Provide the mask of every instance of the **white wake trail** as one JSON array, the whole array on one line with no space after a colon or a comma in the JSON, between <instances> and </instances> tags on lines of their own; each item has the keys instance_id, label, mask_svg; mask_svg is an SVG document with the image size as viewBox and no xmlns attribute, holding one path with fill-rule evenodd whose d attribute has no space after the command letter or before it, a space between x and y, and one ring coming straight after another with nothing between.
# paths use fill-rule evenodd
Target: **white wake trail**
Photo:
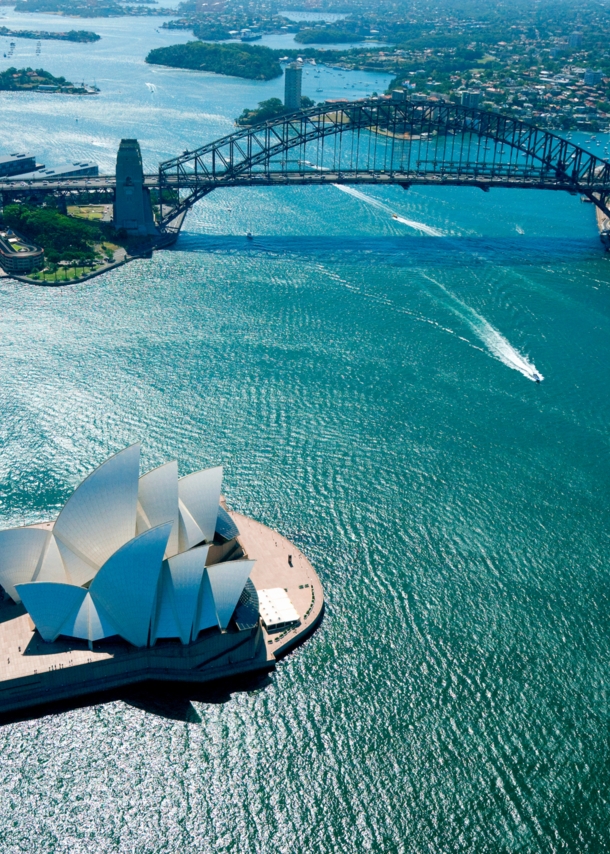
<instances>
[{"instance_id":1,"label":"white wake trail","mask_svg":"<svg viewBox=\"0 0 610 854\"><path fill-rule=\"evenodd\" d=\"M449 300L445 306L467 323L474 335L478 337L494 357L510 368L518 371L530 381L542 381L544 377L528 359L520 354L501 333L497 330L483 317L477 312L458 298L439 282L422 272L422 276L442 290Z\"/></svg>"},{"instance_id":2,"label":"white wake trail","mask_svg":"<svg viewBox=\"0 0 610 854\"><path fill-rule=\"evenodd\" d=\"M397 215L390 207L379 201L354 188L345 185L333 184L334 187L373 207L377 208L391 215L395 220L412 228L423 232L431 236L444 236L443 232L435 228L414 220L411 220Z\"/></svg>"}]
</instances>

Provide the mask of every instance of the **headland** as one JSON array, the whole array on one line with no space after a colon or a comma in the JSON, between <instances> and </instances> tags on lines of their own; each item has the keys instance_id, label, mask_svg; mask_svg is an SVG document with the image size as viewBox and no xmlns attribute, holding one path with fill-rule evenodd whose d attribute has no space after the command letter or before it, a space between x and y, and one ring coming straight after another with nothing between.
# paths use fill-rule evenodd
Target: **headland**
<instances>
[{"instance_id":1,"label":"headland","mask_svg":"<svg viewBox=\"0 0 610 854\"><path fill-rule=\"evenodd\" d=\"M175 640L159 640L154 647L138 648L118 639L97 641L90 650L86 642L62 636L52 643L43 641L23 607L7 599L0 604L0 715L31 708L43 714L53 703L77 701L87 696L149 681L202 684L272 670L279 659L311 634L320 623L324 608L324 598L320 581L312 565L298 548L279 533L248 517L229 511L240 532L238 540L245 557L256 562L250 578L256 590L281 588L286 592L299 616L299 623L281 631L269 631L259 618L254 626L240 630L234 623L225 632L215 628L202 633L198 639L186 646ZM52 522L38 525L52 531Z\"/></svg>"}]
</instances>

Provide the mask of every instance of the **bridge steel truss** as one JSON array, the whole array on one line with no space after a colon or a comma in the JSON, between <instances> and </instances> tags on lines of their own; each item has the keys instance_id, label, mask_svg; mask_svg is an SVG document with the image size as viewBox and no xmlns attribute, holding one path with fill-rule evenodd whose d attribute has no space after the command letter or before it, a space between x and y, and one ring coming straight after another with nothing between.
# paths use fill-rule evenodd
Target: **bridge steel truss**
<instances>
[{"instance_id":1,"label":"bridge steel truss","mask_svg":"<svg viewBox=\"0 0 610 854\"><path fill-rule=\"evenodd\" d=\"M293 185L332 183L393 183L406 187L417 184L477 186L484 190L496 187L551 189L583 194L610 218L606 203L610 193L610 164L563 138L509 116L440 102L398 102L375 99L366 101L333 103L306 109L237 132L160 164L158 175L162 226L216 188L236 186ZM163 194L174 190L171 208L163 204ZM175 190L183 191L176 205Z\"/></svg>"}]
</instances>

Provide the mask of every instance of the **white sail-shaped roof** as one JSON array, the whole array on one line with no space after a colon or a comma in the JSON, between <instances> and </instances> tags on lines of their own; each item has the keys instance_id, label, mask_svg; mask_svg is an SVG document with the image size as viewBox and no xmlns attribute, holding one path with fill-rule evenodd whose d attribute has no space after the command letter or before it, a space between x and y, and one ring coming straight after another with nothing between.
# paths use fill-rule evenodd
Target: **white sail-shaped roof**
<instances>
[{"instance_id":1,"label":"white sail-shaped roof","mask_svg":"<svg viewBox=\"0 0 610 854\"><path fill-rule=\"evenodd\" d=\"M219 623L207 567L202 580L196 614L193 624L192 635L192 639L195 640L200 632L205 629L213 627L218 627Z\"/></svg>"},{"instance_id":2,"label":"white sail-shaped roof","mask_svg":"<svg viewBox=\"0 0 610 854\"><path fill-rule=\"evenodd\" d=\"M179 504L179 551L184 552L201 543L205 538L204 534L182 501L180 499Z\"/></svg>"},{"instance_id":3,"label":"white sail-shaped roof","mask_svg":"<svg viewBox=\"0 0 610 854\"><path fill-rule=\"evenodd\" d=\"M61 626L60 634L87 640L91 642L118 634L114 627L100 605L93 602L92 596L88 592L76 614L72 614Z\"/></svg>"},{"instance_id":4,"label":"white sail-shaped roof","mask_svg":"<svg viewBox=\"0 0 610 854\"><path fill-rule=\"evenodd\" d=\"M178 637L186 645L190 640L204 570L209 547L203 546L178 555L164 562L161 590L158 602L157 615L151 635L152 644L159 638Z\"/></svg>"},{"instance_id":5,"label":"white sail-shaped roof","mask_svg":"<svg viewBox=\"0 0 610 854\"><path fill-rule=\"evenodd\" d=\"M18 593L21 598L37 629L45 641L54 642L61 632L63 624L76 615L87 593L85 589L74 585L49 582L32 582L18 585Z\"/></svg>"},{"instance_id":6,"label":"white sail-shaped roof","mask_svg":"<svg viewBox=\"0 0 610 854\"><path fill-rule=\"evenodd\" d=\"M66 568L74 584L82 584L94 577L97 569L118 549L135 536L140 449L136 443L110 458L84 480L68 500L55 523L53 533L58 541ZM66 549L74 554L73 567ZM83 580L82 576L87 574L87 565L92 567L88 577Z\"/></svg>"},{"instance_id":7,"label":"white sail-shaped roof","mask_svg":"<svg viewBox=\"0 0 610 854\"><path fill-rule=\"evenodd\" d=\"M69 583L81 586L90 581L95 575L99 568L96 564L82 555L78 555L58 538L54 538L63 562Z\"/></svg>"},{"instance_id":8,"label":"white sail-shaped roof","mask_svg":"<svg viewBox=\"0 0 610 854\"><path fill-rule=\"evenodd\" d=\"M151 626L150 645L154 645L159 638L179 638L181 634L175 607L172 582L168 564L165 560L162 567L155 615Z\"/></svg>"},{"instance_id":9,"label":"white sail-shaped roof","mask_svg":"<svg viewBox=\"0 0 610 854\"><path fill-rule=\"evenodd\" d=\"M222 484L223 467L216 467L197 472L180 479L178 483L179 495L180 500L184 505L200 529L206 542L211 542L214 537Z\"/></svg>"},{"instance_id":10,"label":"white sail-shaped roof","mask_svg":"<svg viewBox=\"0 0 610 854\"><path fill-rule=\"evenodd\" d=\"M63 561L58 547L57 542L51 533L47 540L47 544L42 559L32 580L41 582L44 581L66 583L70 583L70 579L67 575Z\"/></svg>"},{"instance_id":11,"label":"white sail-shaped roof","mask_svg":"<svg viewBox=\"0 0 610 854\"><path fill-rule=\"evenodd\" d=\"M222 471L221 466L194 473L178 481L177 462L170 462L139 478L140 445L133 445L106 461L83 481L66 503L51 531L45 528L21 528L0 532L0 583L17 602L27 596L25 604L45 640L54 640L60 633L92 641L118 634L140 648L159 638L178 637L185 645L202 630L216 626L226 630L254 562L244 560L221 563L206 569L205 564L218 522ZM220 534L225 541L238 533L227 512L221 512Z\"/></svg>"},{"instance_id":12,"label":"white sail-shaped roof","mask_svg":"<svg viewBox=\"0 0 610 854\"><path fill-rule=\"evenodd\" d=\"M147 529L171 521L173 525L168 542L166 553L166 557L171 557L179 551L178 468L176 461L172 461L147 473L139 479L138 492L138 534Z\"/></svg>"},{"instance_id":13,"label":"white sail-shaped roof","mask_svg":"<svg viewBox=\"0 0 610 854\"><path fill-rule=\"evenodd\" d=\"M182 630L181 637L184 643L188 643L196 611L199 592L205 568L209 547L201 546L184 554L178 555L168 562L171 575L176 609Z\"/></svg>"},{"instance_id":14,"label":"white sail-shaped roof","mask_svg":"<svg viewBox=\"0 0 610 854\"><path fill-rule=\"evenodd\" d=\"M153 604L155 599L163 557L171 529L171 522L151 529L133 539L117 551L101 568L89 587L94 604L101 606L120 635L135 646L147 646Z\"/></svg>"},{"instance_id":15,"label":"white sail-shaped roof","mask_svg":"<svg viewBox=\"0 0 610 854\"><path fill-rule=\"evenodd\" d=\"M0 583L12 599L16 602L20 602L20 596L16 589L16 585L30 582L34 576L44 555L45 549L49 535L48 531L38 528L16 528L0 531Z\"/></svg>"},{"instance_id":16,"label":"white sail-shaped roof","mask_svg":"<svg viewBox=\"0 0 610 854\"><path fill-rule=\"evenodd\" d=\"M205 562L208 555L208 546L202 546L196 549L177 555L169 560L166 565L166 574L169 584L164 585L160 606L158 627L155 632L155 638L172 637L179 637L184 645L190 641L201 584L205 567ZM178 634L166 634L170 629L170 623L167 605L167 598L171 601L172 612Z\"/></svg>"},{"instance_id":17,"label":"white sail-shaped roof","mask_svg":"<svg viewBox=\"0 0 610 854\"><path fill-rule=\"evenodd\" d=\"M255 563L255 560L238 560L216 564L207 568L206 573L208 574L213 595L219 622L221 629L226 629L249 576Z\"/></svg>"}]
</instances>

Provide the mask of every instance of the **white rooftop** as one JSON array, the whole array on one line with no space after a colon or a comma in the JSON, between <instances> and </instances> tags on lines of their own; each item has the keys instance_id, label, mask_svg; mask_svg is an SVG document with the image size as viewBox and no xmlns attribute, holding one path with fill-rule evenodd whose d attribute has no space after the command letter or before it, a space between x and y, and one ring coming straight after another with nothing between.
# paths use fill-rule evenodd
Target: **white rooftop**
<instances>
[{"instance_id":1,"label":"white rooftop","mask_svg":"<svg viewBox=\"0 0 610 854\"><path fill-rule=\"evenodd\" d=\"M268 631L276 630L285 626L299 622L300 618L286 591L282 588L270 588L257 591L259 600L259 609L262 620Z\"/></svg>"}]
</instances>

